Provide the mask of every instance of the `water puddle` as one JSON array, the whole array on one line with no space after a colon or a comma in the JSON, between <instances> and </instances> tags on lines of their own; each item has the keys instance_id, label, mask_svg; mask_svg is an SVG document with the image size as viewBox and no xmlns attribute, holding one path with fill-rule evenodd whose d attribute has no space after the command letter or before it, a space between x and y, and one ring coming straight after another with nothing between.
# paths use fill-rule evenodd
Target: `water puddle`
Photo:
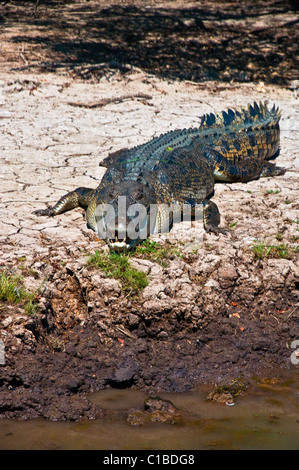
<instances>
[{"instance_id":1,"label":"water puddle","mask_svg":"<svg viewBox=\"0 0 299 470\"><path fill-rule=\"evenodd\" d=\"M165 424L151 423L140 426L132 426L127 422L124 411L137 406L142 406L147 395L139 391L108 389L94 393L88 397L103 409L111 411L105 419L87 420L79 422L53 422L42 420L24 421L0 420L0 449L14 450L18 449L35 450L39 449L100 450L169 450L242 449L295 450L299 449L299 371L289 371L276 380L265 380L250 393L237 397L234 407L206 401L207 391L204 387L199 391L186 394L160 394L160 396L169 400L180 410L183 418L179 424Z\"/></svg>"}]
</instances>

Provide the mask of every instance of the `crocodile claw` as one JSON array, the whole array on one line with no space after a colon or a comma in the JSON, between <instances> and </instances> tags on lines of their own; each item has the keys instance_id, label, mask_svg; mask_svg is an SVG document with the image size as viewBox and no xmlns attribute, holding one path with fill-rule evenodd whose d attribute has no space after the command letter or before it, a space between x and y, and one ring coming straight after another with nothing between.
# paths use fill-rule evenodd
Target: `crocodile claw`
<instances>
[{"instance_id":1,"label":"crocodile claw","mask_svg":"<svg viewBox=\"0 0 299 470\"><path fill-rule=\"evenodd\" d=\"M32 213L38 216L52 216L54 215L53 210L52 208L45 208L47 209L42 209L34 211Z\"/></svg>"},{"instance_id":2,"label":"crocodile claw","mask_svg":"<svg viewBox=\"0 0 299 470\"><path fill-rule=\"evenodd\" d=\"M215 225L210 224L206 224L208 225L205 228L206 232L209 233L216 233L214 234L219 235L221 233L225 235L228 235L228 230L223 228L221 228Z\"/></svg>"}]
</instances>

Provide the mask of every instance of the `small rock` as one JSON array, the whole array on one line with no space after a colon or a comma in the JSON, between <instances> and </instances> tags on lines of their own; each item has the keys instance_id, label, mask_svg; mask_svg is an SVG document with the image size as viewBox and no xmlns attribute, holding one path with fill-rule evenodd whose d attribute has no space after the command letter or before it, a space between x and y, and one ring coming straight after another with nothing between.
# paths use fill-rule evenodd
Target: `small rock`
<instances>
[{"instance_id":1,"label":"small rock","mask_svg":"<svg viewBox=\"0 0 299 470\"><path fill-rule=\"evenodd\" d=\"M181 421L181 414L177 409L170 401L163 399L159 397L150 397L145 399L144 406L144 410L136 410L132 412L128 415L127 419L130 424L135 426L139 425L143 425L149 423L154 423L175 424Z\"/></svg>"},{"instance_id":2,"label":"small rock","mask_svg":"<svg viewBox=\"0 0 299 470\"><path fill-rule=\"evenodd\" d=\"M112 385L119 386L123 386L133 380L135 375L138 373L139 367L137 363L132 359L128 359L123 362L123 364L120 364L118 368L114 374L109 381Z\"/></svg>"},{"instance_id":3,"label":"small rock","mask_svg":"<svg viewBox=\"0 0 299 470\"><path fill-rule=\"evenodd\" d=\"M155 266L152 262L148 260L138 259L132 259L130 262L132 268L133 268L139 271L143 272L148 275L151 271L151 269Z\"/></svg>"},{"instance_id":4,"label":"small rock","mask_svg":"<svg viewBox=\"0 0 299 470\"><path fill-rule=\"evenodd\" d=\"M213 391L207 396L207 400L214 402L219 403L229 404L230 405L234 403L234 399L232 393L226 390L215 390L217 391Z\"/></svg>"},{"instance_id":5,"label":"small rock","mask_svg":"<svg viewBox=\"0 0 299 470\"><path fill-rule=\"evenodd\" d=\"M157 410L161 411L165 411L169 413L174 414L176 411L176 407L168 400L159 398L161 397L150 397L144 400L144 406L145 410L150 411L152 412Z\"/></svg>"},{"instance_id":6,"label":"small rock","mask_svg":"<svg viewBox=\"0 0 299 470\"><path fill-rule=\"evenodd\" d=\"M131 313L128 316L128 323L131 328L136 328L138 325L140 321L140 318L138 316Z\"/></svg>"},{"instance_id":7,"label":"small rock","mask_svg":"<svg viewBox=\"0 0 299 470\"><path fill-rule=\"evenodd\" d=\"M3 327L5 328L10 325L13 321L13 316L10 315L8 316L1 321Z\"/></svg>"},{"instance_id":8,"label":"small rock","mask_svg":"<svg viewBox=\"0 0 299 470\"><path fill-rule=\"evenodd\" d=\"M66 387L72 392L76 392L78 390L82 383L82 380L74 377L69 377L66 383Z\"/></svg>"}]
</instances>

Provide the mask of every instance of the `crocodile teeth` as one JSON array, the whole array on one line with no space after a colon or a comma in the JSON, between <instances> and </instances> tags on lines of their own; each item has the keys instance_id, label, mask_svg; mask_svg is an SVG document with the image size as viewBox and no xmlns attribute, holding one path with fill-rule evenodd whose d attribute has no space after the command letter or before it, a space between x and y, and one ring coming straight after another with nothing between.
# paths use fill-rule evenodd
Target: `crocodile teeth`
<instances>
[{"instance_id":1,"label":"crocodile teeth","mask_svg":"<svg viewBox=\"0 0 299 470\"><path fill-rule=\"evenodd\" d=\"M124 251L130 248L130 245L124 242L125 241L119 242L118 241L116 242L109 243L111 249L119 251Z\"/></svg>"}]
</instances>

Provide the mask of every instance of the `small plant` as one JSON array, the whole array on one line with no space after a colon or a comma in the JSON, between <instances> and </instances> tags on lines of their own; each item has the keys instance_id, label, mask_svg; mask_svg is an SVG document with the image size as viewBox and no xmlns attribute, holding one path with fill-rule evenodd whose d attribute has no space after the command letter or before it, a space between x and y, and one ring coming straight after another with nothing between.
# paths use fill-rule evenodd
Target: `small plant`
<instances>
[{"instance_id":1,"label":"small plant","mask_svg":"<svg viewBox=\"0 0 299 470\"><path fill-rule=\"evenodd\" d=\"M0 300L7 301L11 303L15 303L23 300L26 296L26 292L21 285L21 276L15 276L6 274L3 270L0 275Z\"/></svg>"},{"instance_id":2,"label":"small plant","mask_svg":"<svg viewBox=\"0 0 299 470\"><path fill-rule=\"evenodd\" d=\"M259 242L261 243L257 243L252 246L252 250L255 258L257 259L261 259L264 258L265 250L265 243L263 242Z\"/></svg>"},{"instance_id":3,"label":"small plant","mask_svg":"<svg viewBox=\"0 0 299 470\"><path fill-rule=\"evenodd\" d=\"M34 316L37 312L39 308L39 306L37 302L37 298L35 293L28 293L27 301L24 306L25 314L29 316Z\"/></svg>"},{"instance_id":4,"label":"small plant","mask_svg":"<svg viewBox=\"0 0 299 470\"><path fill-rule=\"evenodd\" d=\"M160 245L156 242L152 240L148 239L147 239L141 243L135 250L135 253L140 254L144 254L149 255L156 254L157 250L158 250Z\"/></svg>"},{"instance_id":5,"label":"small plant","mask_svg":"<svg viewBox=\"0 0 299 470\"><path fill-rule=\"evenodd\" d=\"M99 267L104 273L108 277L121 280L123 289L131 293L137 293L148 285L148 280L146 274L131 267L129 260L130 256L126 254L112 252L108 254L97 251L88 259L88 263Z\"/></svg>"},{"instance_id":6,"label":"small plant","mask_svg":"<svg viewBox=\"0 0 299 470\"><path fill-rule=\"evenodd\" d=\"M137 257L145 258L158 263L165 268L167 265L167 261L174 259L177 256L182 258L184 256L180 252L177 247L174 247L170 245L162 245L150 239L146 239L143 243L136 247L135 251L131 253Z\"/></svg>"},{"instance_id":7,"label":"small plant","mask_svg":"<svg viewBox=\"0 0 299 470\"><path fill-rule=\"evenodd\" d=\"M278 232L276 235L276 239L279 241L281 241L283 237L282 233Z\"/></svg>"},{"instance_id":8,"label":"small plant","mask_svg":"<svg viewBox=\"0 0 299 470\"><path fill-rule=\"evenodd\" d=\"M21 263L27 260L27 257L25 256L21 256L17 258L17 262L20 263Z\"/></svg>"},{"instance_id":9,"label":"small plant","mask_svg":"<svg viewBox=\"0 0 299 470\"><path fill-rule=\"evenodd\" d=\"M238 222L237 221L232 223L228 226L231 228L235 227L236 226Z\"/></svg>"},{"instance_id":10,"label":"small plant","mask_svg":"<svg viewBox=\"0 0 299 470\"><path fill-rule=\"evenodd\" d=\"M269 194L278 194L282 191L280 190L267 190L266 193Z\"/></svg>"},{"instance_id":11,"label":"small plant","mask_svg":"<svg viewBox=\"0 0 299 470\"><path fill-rule=\"evenodd\" d=\"M22 282L22 277L8 274L3 270L0 275L0 301L12 303L22 303L26 314L28 315L32 315L36 313L38 308L37 298L36 293L30 293L23 287Z\"/></svg>"},{"instance_id":12,"label":"small plant","mask_svg":"<svg viewBox=\"0 0 299 470\"><path fill-rule=\"evenodd\" d=\"M286 244L272 245L266 245L264 241L253 245L252 249L255 259L272 258L277 258L292 259L296 253L299 249L298 247L293 247Z\"/></svg>"},{"instance_id":13,"label":"small plant","mask_svg":"<svg viewBox=\"0 0 299 470\"><path fill-rule=\"evenodd\" d=\"M212 251L216 248L213 244L209 243L205 243L204 246L205 250L210 251Z\"/></svg>"},{"instance_id":14,"label":"small plant","mask_svg":"<svg viewBox=\"0 0 299 470\"><path fill-rule=\"evenodd\" d=\"M292 248L285 244L282 244L278 245L271 245L268 247L268 251L269 255L271 252L272 257L287 258L289 259L292 258Z\"/></svg>"}]
</instances>

